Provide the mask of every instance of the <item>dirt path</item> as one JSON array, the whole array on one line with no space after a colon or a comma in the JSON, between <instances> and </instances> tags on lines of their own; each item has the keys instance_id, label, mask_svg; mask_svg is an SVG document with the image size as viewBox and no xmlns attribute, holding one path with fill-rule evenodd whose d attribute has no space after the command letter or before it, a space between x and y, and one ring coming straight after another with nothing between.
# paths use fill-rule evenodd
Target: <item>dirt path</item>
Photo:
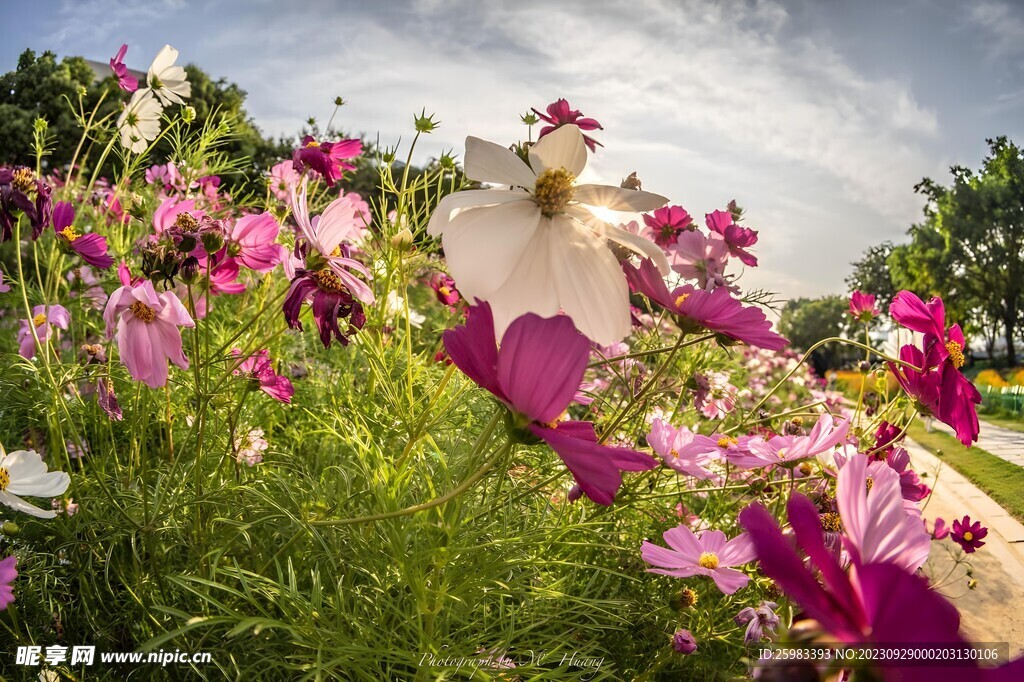
<instances>
[{"instance_id":1,"label":"dirt path","mask_svg":"<svg viewBox=\"0 0 1024 682\"><path fill-rule=\"evenodd\" d=\"M922 475L927 474L925 481L934 491L925 508L924 515L930 521L940 516L949 524L965 515L980 521L989 528L986 545L968 557L974 578L978 581L976 589L968 589L965 565L955 566L956 545L948 539L934 543L926 569L941 586L940 591L954 602L961 612L963 633L971 640L977 642L1008 642L1011 658L1024 655L1024 620L1021 616L1021 607L1024 603L1024 526L1006 513L1002 508L965 478L913 441L908 440L906 444L915 470ZM948 582L943 580L951 568L954 572Z\"/></svg>"}]
</instances>

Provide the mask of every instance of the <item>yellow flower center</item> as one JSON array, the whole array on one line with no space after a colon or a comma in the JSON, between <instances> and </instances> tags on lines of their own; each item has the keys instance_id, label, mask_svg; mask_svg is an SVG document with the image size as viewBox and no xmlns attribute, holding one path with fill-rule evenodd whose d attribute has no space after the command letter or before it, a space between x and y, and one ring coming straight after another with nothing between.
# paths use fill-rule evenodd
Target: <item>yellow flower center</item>
<instances>
[{"instance_id":1,"label":"yellow flower center","mask_svg":"<svg viewBox=\"0 0 1024 682\"><path fill-rule=\"evenodd\" d=\"M342 254L340 244L334 248L330 253L329 256L334 257L340 257Z\"/></svg>"},{"instance_id":2,"label":"yellow flower center","mask_svg":"<svg viewBox=\"0 0 1024 682\"><path fill-rule=\"evenodd\" d=\"M842 527L841 520L839 514L834 512L828 512L820 516L822 528L827 531L835 532L839 532Z\"/></svg>"},{"instance_id":3,"label":"yellow flower center","mask_svg":"<svg viewBox=\"0 0 1024 682\"><path fill-rule=\"evenodd\" d=\"M869 477L866 480L865 485L866 483L866 489L869 491L873 488L874 482L873 478Z\"/></svg>"},{"instance_id":4,"label":"yellow flower center","mask_svg":"<svg viewBox=\"0 0 1024 682\"><path fill-rule=\"evenodd\" d=\"M721 448L727 448L738 444L738 439L734 437L725 436L721 436L717 442L717 446Z\"/></svg>"},{"instance_id":5,"label":"yellow flower center","mask_svg":"<svg viewBox=\"0 0 1024 682\"><path fill-rule=\"evenodd\" d=\"M563 211L566 206L573 199L575 191L574 185L575 177L564 168L546 170L538 176L535 185L533 196L543 215L547 217L551 217Z\"/></svg>"},{"instance_id":6,"label":"yellow flower center","mask_svg":"<svg viewBox=\"0 0 1024 682\"><path fill-rule=\"evenodd\" d=\"M180 212L175 219L175 226L181 230L187 232L192 232L198 229L199 225L198 220L188 212Z\"/></svg>"},{"instance_id":7,"label":"yellow flower center","mask_svg":"<svg viewBox=\"0 0 1024 682\"><path fill-rule=\"evenodd\" d=\"M692 588L682 588L679 594L678 600L681 607L686 608L692 607L698 602L698 595Z\"/></svg>"},{"instance_id":8,"label":"yellow flower center","mask_svg":"<svg viewBox=\"0 0 1024 682\"><path fill-rule=\"evenodd\" d=\"M17 190L27 195L35 189L34 177L30 168L23 167L13 171L12 187Z\"/></svg>"},{"instance_id":9,"label":"yellow flower center","mask_svg":"<svg viewBox=\"0 0 1024 682\"><path fill-rule=\"evenodd\" d=\"M331 293L337 293L344 290L344 286L338 276L330 270L319 270L312 273L312 276L321 290Z\"/></svg>"},{"instance_id":10,"label":"yellow flower center","mask_svg":"<svg viewBox=\"0 0 1024 682\"><path fill-rule=\"evenodd\" d=\"M963 353L963 347L955 341L950 341L945 344L945 346L950 356L950 360L954 367L958 369L962 367L965 363L965 357Z\"/></svg>"},{"instance_id":11,"label":"yellow flower center","mask_svg":"<svg viewBox=\"0 0 1024 682\"><path fill-rule=\"evenodd\" d=\"M308 148L318 148L320 147L320 143L314 140L309 141L305 146Z\"/></svg>"},{"instance_id":12,"label":"yellow flower center","mask_svg":"<svg viewBox=\"0 0 1024 682\"><path fill-rule=\"evenodd\" d=\"M438 291L441 295L446 296L450 295L451 291L449 287L443 285L439 287Z\"/></svg>"},{"instance_id":13,"label":"yellow flower center","mask_svg":"<svg viewBox=\"0 0 1024 682\"><path fill-rule=\"evenodd\" d=\"M46 317L44 313L40 313L35 315L33 319L33 323L35 327L39 327L43 325L46 321Z\"/></svg>"},{"instance_id":14,"label":"yellow flower center","mask_svg":"<svg viewBox=\"0 0 1024 682\"><path fill-rule=\"evenodd\" d=\"M8 471L5 467L0 467L0 492L4 491L8 486L10 482L10 476Z\"/></svg>"},{"instance_id":15,"label":"yellow flower center","mask_svg":"<svg viewBox=\"0 0 1024 682\"><path fill-rule=\"evenodd\" d=\"M135 317L147 323L152 322L156 316L156 312L148 305L140 301L136 301L131 304L129 308Z\"/></svg>"},{"instance_id":16,"label":"yellow flower center","mask_svg":"<svg viewBox=\"0 0 1024 682\"><path fill-rule=\"evenodd\" d=\"M60 234L71 243L81 236L77 232L73 226L70 226L63 229Z\"/></svg>"},{"instance_id":17,"label":"yellow flower center","mask_svg":"<svg viewBox=\"0 0 1024 682\"><path fill-rule=\"evenodd\" d=\"M698 562L698 566L711 570L717 569L719 565L719 558L714 552L702 552L699 558Z\"/></svg>"},{"instance_id":18,"label":"yellow flower center","mask_svg":"<svg viewBox=\"0 0 1024 682\"><path fill-rule=\"evenodd\" d=\"M968 532L963 533L963 538L964 540L969 542L973 540L973 535L970 531L966 531ZM0 486L0 489L2 489L2 486Z\"/></svg>"},{"instance_id":19,"label":"yellow flower center","mask_svg":"<svg viewBox=\"0 0 1024 682\"><path fill-rule=\"evenodd\" d=\"M683 293L676 298L674 303L676 307L681 306L687 299L691 295L688 293Z\"/></svg>"}]
</instances>

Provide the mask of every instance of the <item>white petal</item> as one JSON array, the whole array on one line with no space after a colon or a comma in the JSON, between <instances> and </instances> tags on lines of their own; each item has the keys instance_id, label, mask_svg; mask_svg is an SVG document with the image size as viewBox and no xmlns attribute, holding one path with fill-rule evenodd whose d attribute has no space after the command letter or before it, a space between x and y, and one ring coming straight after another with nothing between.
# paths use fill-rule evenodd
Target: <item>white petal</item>
<instances>
[{"instance_id":1,"label":"white petal","mask_svg":"<svg viewBox=\"0 0 1024 682\"><path fill-rule=\"evenodd\" d=\"M51 519L56 516L56 512L52 510L43 510L27 502L16 496L5 491L0 491L0 502L14 509L38 518Z\"/></svg>"},{"instance_id":2,"label":"white petal","mask_svg":"<svg viewBox=\"0 0 1024 682\"><path fill-rule=\"evenodd\" d=\"M528 165L517 155L509 149L495 143L470 136L466 138L466 151L464 168L466 176L472 180L533 189L535 175Z\"/></svg>"},{"instance_id":3,"label":"white petal","mask_svg":"<svg viewBox=\"0 0 1024 682\"><path fill-rule=\"evenodd\" d=\"M545 136L530 148L529 155L532 168L537 175L548 169L564 168L577 178L585 167L587 159L587 150L582 134L576 125L564 125Z\"/></svg>"},{"instance_id":4,"label":"white petal","mask_svg":"<svg viewBox=\"0 0 1024 682\"><path fill-rule=\"evenodd\" d=\"M513 201L533 201L530 195L522 191L494 190L466 190L445 196L434 211L428 224L427 233L432 236L437 236L443 234L449 223L464 211L481 207L489 207Z\"/></svg>"},{"instance_id":5,"label":"white petal","mask_svg":"<svg viewBox=\"0 0 1024 682\"><path fill-rule=\"evenodd\" d=\"M617 211L645 212L655 210L665 205L669 200L659 195L647 192L604 185L588 184L576 185L574 199L580 203L595 206L600 206Z\"/></svg>"},{"instance_id":6,"label":"white petal","mask_svg":"<svg viewBox=\"0 0 1024 682\"><path fill-rule=\"evenodd\" d=\"M560 307L551 266L551 247L550 239L553 229L550 220L542 218L530 242L524 250L518 263L503 285L486 299L492 309L496 338L500 341L511 322L523 314L531 312L543 317L551 317L558 314Z\"/></svg>"},{"instance_id":7,"label":"white petal","mask_svg":"<svg viewBox=\"0 0 1024 682\"><path fill-rule=\"evenodd\" d=\"M29 478L18 480L12 479L6 490L12 494L39 497L52 497L63 494L67 489L70 483L70 478L67 473L60 471L53 471Z\"/></svg>"},{"instance_id":8,"label":"white petal","mask_svg":"<svg viewBox=\"0 0 1024 682\"><path fill-rule=\"evenodd\" d=\"M571 207L566 213L586 225L598 236L626 247L643 257L652 259L664 277L670 273L670 266L663 250L650 240L613 225L602 220L585 208L577 206Z\"/></svg>"},{"instance_id":9,"label":"white petal","mask_svg":"<svg viewBox=\"0 0 1024 682\"><path fill-rule=\"evenodd\" d=\"M552 221L555 231L552 236L551 265L561 306L584 335L601 345L610 345L623 339L630 331L630 320L627 284L619 263L602 240L586 229L575 225L565 216L556 216Z\"/></svg>"},{"instance_id":10,"label":"white petal","mask_svg":"<svg viewBox=\"0 0 1024 682\"><path fill-rule=\"evenodd\" d=\"M160 74L165 70L172 66L177 59L179 52L169 45L166 44L160 51L154 59L149 68L148 74L151 86L152 84L152 78Z\"/></svg>"},{"instance_id":11,"label":"white petal","mask_svg":"<svg viewBox=\"0 0 1024 682\"><path fill-rule=\"evenodd\" d=\"M14 451L2 459L0 459L0 465L7 470L10 475L12 480L31 477L46 473L48 467L43 461L40 455L35 451L23 450Z\"/></svg>"},{"instance_id":12,"label":"white petal","mask_svg":"<svg viewBox=\"0 0 1024 682\"><path fill-rule=\"evenodd\" d=\"M449 222L443 236L443 245L450 272L462 294L471 302L474 297L485 300L506 281L519 262L541 219L540 210L532 200L506 202L499 205L463 211Z\"/></svg>"}]
</instances>

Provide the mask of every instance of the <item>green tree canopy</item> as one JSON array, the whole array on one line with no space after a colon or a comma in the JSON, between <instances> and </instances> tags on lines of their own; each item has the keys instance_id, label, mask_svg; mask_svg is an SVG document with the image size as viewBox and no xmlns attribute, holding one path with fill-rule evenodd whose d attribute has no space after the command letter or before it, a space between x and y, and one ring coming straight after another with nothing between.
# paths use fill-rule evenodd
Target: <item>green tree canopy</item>
<instances>
[{"instance_id":1,"label":"green tree canopy","mask_svg":"<svg viewBox=\"0 0 1024 682\"><path fill-rule=\"evenodd\" d=\"M790 340L794 349L805 352L818 341L841 334L847 328L849 301L843 296L827 296L815 299L803 298L792 299L787 302L780 315L779 332ZM812 359L816 372L822 374L825 370L837 368L849 359L849 354L841 347L834 344L828 344L812 352Z\"/></svg>"}]
</instances>

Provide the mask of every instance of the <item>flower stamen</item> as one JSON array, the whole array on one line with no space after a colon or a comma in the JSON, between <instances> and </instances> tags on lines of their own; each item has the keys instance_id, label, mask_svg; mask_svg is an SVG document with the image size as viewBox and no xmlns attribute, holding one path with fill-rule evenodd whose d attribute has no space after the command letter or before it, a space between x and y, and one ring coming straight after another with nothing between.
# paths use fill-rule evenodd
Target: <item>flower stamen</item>
<instances>
[{"instance_id":1,"label":"flower stamen","mask_svg":"<svg viewBox=\"0 0 1024 682\"><path fill-rule=\"evenodd\" d=\"M33 173L28 167L22 167L17 169L13 172L13 176L11 184L13 188L27 195L35 188Z\"/></svg>"},{"instance_id":2,"label":"flower stamen","mask_svg":"<svg viewBox=\"0 0 1024 682\"><path fill-rule=\"evenodd\" d=\"M549 218L563 211L574 196L575 190L574 186L575 176L564 168L544 170L536 179L533 195L535 201L540 208L543 215Z\"/></svg>"},{"instance_id":3,"label":"flower stamen","mask_svg":"<svg viewBox=\"0 0 1024 682\"><path fill-rule=\"evenodd\" d=\"M715 570L719 565L719 559L716 553L710 552L702 552L699 557L698 564L700 567L711 570Z\"/></svg>"},{"instance_id":4,"label":"flower stamen","mask_svg":"<svg viewBox=\"0 0 1024 682\"><path fill-rule=\"evenodd\" d=\"M8 486L10 482L10 475L7 469L3 467L0 467L0 492L4 491Z\"/></svg>"},{"instance_id":5,"label":"flower stamen","mask_svg":"<svg viewBox=\"0 0 1024 682\"><path fill-rule=\"evenodd\" d=\"M944 345L949 354L950 360L955 368L960 369L965 363L965 357L963 353L963 347L955 341L949 341Z\"/></svg>"},{"instance_id":6,"label":"flower stamen","mask_svg":"<svg viewBox=\"0 0 1024 682\"><path fill-rule=\"evenodd\" d=\"M735 437L725 436L721 436L717 442L717 446L721 448L726 448L738 445L738 439Z\"/></svg>"},{"instance_id":7,"label":"flower stamen","mask_svg":"<svg viewBox=\"0 0 1024 682\"><path fill-rule=\"evenodd\" d=\"M129 307L133 315L144 322L149 323L155 319L157 313L150 306L140 301L134 301Z\"/></svg>"},{"instance_id":8,"label":"flower stamen","mask_svg":"<svg viewBox=\"0 0 1024 682\"><path fill-rule=\"evenodd\" d=\"M70 242L73 242L81 236L75 229L74 226L70 226L61 230L60 234L66 239Z\"/></svg>"},{"instance_id":9,"label":"flower stamen","mask_svg":"<svg viewBox=\"0 0 1024 682\"><path fill-rule=\"evenodd\" d=\"M311 275L321 290L330 293L339 293L345 289L339 277L331 271L326 269L312 272Z\"/></svg>"},{"instance_id":10,"label":"flower stamen","mask_svg":"<svg viewBox=\"0 0 1024 682\"><path fill-rule=\"evenodd\" d=\"M47 319L45 314L41 313L35 315L33 319L33 323L35 327L40 327L45 323Z\"/></svg>"}]
</instances>

